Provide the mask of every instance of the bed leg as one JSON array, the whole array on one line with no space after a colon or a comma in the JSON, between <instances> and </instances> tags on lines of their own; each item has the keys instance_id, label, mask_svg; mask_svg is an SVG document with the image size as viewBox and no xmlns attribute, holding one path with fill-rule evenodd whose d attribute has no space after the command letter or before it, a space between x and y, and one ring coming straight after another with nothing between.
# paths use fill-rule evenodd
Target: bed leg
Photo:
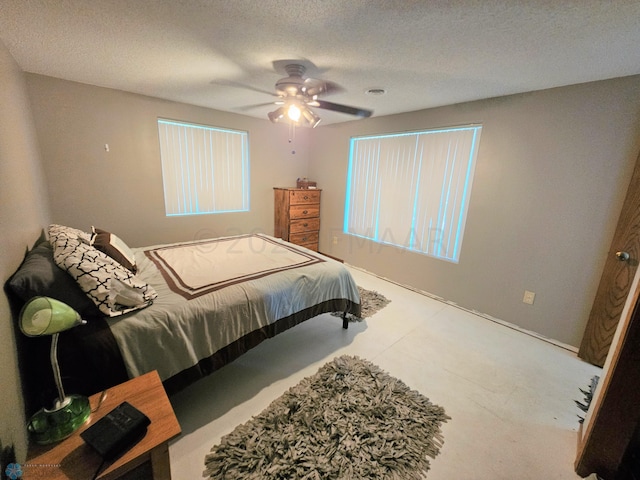
<instances>
[{"instance_id":1,"label":"bed leg","mask_svg":"<svg viewBox=\"0 0 640 480\"><path fill-rule=\"evenodd\" d=\"M349 322L347 316L347 311L343 312L343 317L342 315L343 323L343 329L348 329L348 326Z\"/></svg>"}]
</instances>

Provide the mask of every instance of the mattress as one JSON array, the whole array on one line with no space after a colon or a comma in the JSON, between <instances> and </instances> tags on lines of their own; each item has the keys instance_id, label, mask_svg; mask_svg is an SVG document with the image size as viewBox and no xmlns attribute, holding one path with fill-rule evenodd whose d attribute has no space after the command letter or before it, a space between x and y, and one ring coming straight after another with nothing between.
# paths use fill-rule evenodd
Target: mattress
<instances>
[{"instance_id":1,"label":"mattress","mask_svg":"<svg viewBox=\"0 0 640 480\"><path fill-rule=\"evenodd\" d=\"M322 313L338 311L359 315L360 310L358 289L352 277L342 263L307 249L264 234L252 234L134 249L139 278L153 287L158 295L150 306L132 313L106 319L129 377L135 377L156 369L165 385L175 389L213 371L259 343L299 323ZM327 316L339 328L339 319Z\"/></svg>"}]
</instances>

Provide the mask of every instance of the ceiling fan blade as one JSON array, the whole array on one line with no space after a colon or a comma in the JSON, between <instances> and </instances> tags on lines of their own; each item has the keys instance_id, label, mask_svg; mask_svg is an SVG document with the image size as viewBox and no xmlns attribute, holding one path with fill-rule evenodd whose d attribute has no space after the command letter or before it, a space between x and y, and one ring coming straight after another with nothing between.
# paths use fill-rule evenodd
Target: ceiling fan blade
<instances>
[{"instance_id":1,"label":"ceiling fan blade","mask_svg":"<svg viewBox=\"0 0 640 480\"><path fill-rule=\"evenodd\" d=\"M322 95L327 95L332 94L339 93L345 90L337 84L332 82L309 78L305 78L304 85L306 89L305 94L311 97Z\"/></svg>"},{"instance_id":2,"label":"ceiling fan blade","mask_svg":"<svg viewBox=\"0 0 640 480\"><path fill-rule=\"evenodd\" d=\"M371 110L363 109L329 102L322 100L315 100L314 104L311 105L319 108L338 112L352 115L364 118L370 117L374 112Z\"/></svg>"},{"instance_id":3,"label":"ceiling fan blade","mask_svg":"<svg viewBox=\"0 0 640 480\"><path fill-rule=\"evenodd\" d=\"M210 83L214 85L227 86L249 90L268 95L273 96L279 96L272 91L265 90L246 84L239 82L229 80L219 79L220 80L215 80Z\"/></svg>"},{"instance_id":4,"label":"ceiling fan blade","mask_svg":"<svg viewBox=\"0 0 640 480\"><path fill-rule=\"evenodd\" d=\"M236 108L241 111L245 111L266 106L273 106L278 104L278 102L271 101L271 102L241 106Z\"/></svg>"}]
</instances>

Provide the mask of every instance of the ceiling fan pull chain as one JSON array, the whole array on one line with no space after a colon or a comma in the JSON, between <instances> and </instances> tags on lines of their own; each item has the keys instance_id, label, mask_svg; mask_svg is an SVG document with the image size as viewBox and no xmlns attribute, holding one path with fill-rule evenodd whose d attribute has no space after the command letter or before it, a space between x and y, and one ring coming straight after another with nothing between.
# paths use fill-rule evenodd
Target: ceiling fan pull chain
<instances>
[{"instance_id":1,"label":"ceiling fan pull chain","mask_svg":"<svg viewBox=\"0 0 640 480\"><path fill-rule=\"evenodd\" d=\"M295 139L295 126L296 126L294 122L290 122L289 125L289 140L288 140L290 144L294 144L293 143ZM292 155L296 153L295 149L294 147L291 151Z\"/></svg>"}]
</instances>

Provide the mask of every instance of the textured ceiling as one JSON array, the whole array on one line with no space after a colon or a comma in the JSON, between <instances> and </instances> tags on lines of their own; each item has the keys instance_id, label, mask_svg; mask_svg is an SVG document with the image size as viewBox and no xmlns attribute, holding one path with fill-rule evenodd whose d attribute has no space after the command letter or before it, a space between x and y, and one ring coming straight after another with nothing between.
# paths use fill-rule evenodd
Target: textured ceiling
<instances>
[{"instance_id":1,"label":"textured ceiling","mask_svg":"<svg viewBox=\"0 0 640 480\"><path fill-rule=\"evenodd\" d=\"M264 118L272 106L250 107L272 101L275 82L286 74L274 70L274 60L303 59L310 68L307 75L338 83L345 91L323 98L332 102L371 109L379 116L480 99L640 73L640 0L554 0L550 1L484 0L452 1L315 0L0 0L0 38L24 71ZM318 110L324 125L354 119L348 115ZM371 87L388 90L385 96L370 96L364 92Z\"/></svg>"}]
</instances>

